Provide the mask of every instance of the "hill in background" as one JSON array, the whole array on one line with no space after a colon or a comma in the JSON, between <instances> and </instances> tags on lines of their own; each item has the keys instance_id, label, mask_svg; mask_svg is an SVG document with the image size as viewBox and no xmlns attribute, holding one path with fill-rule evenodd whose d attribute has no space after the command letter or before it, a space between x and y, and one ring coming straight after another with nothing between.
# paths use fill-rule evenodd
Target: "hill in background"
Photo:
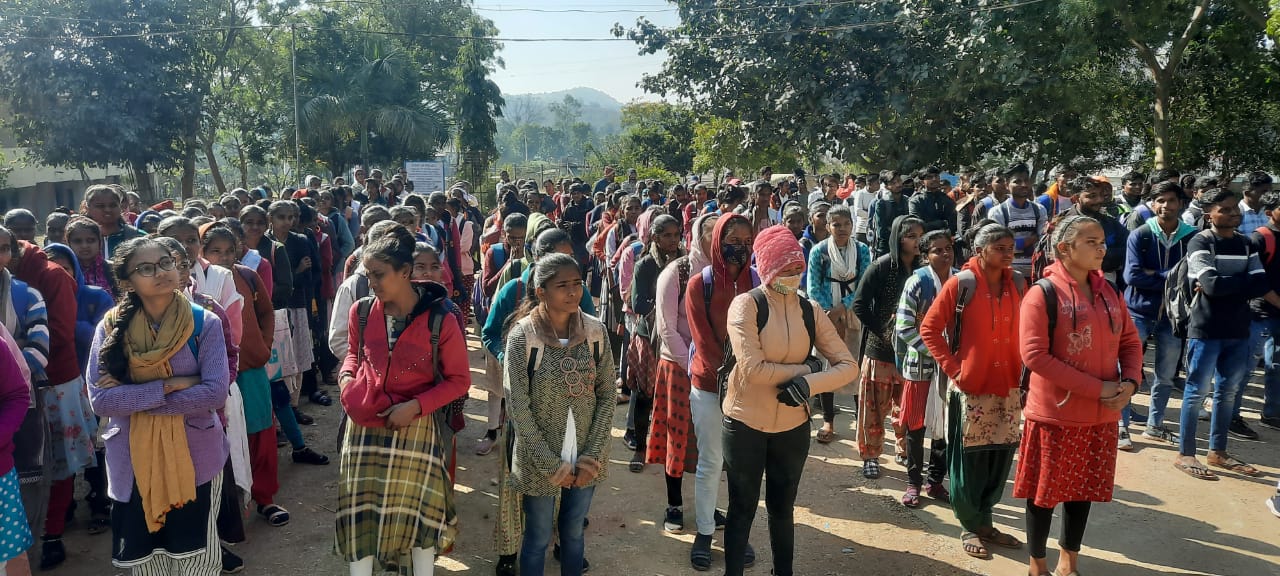
<instances>
[{"instance_id":1,"label":"hill in background","mask_svg":"<svg viewBox=\"0 0 1280 576\"><path fill-rule=\"evenodd\" d=\"M581 103L581 112L579 120L592 125L597 134L613 134L620 131L621 109L623 105L612 97L596 89L584 87L576 87L569 89L545 93L504 95L506 105L504 109L504 120L514 125L527 124L551 125L555 123L555 115L551 108L552 104L562 103L567 95Z\"/></svg>"}]
</instances>

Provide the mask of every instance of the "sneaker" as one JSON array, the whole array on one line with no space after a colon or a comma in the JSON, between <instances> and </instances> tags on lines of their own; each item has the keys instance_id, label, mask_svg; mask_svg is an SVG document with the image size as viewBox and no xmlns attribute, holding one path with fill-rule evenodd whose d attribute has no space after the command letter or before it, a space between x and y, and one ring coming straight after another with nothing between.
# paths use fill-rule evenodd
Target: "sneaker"
<instances>
[{"instance_id":1,"label":"sneaker","mask_svg":"<svg viewBox=\"0 0 1280 576\"><path fill-rule=\"evenodd\" d=\"M1266 506L1273 515L1280 517L1280 492L1266 500Z\"/></svg>"},{"instance_id":2,"label":"sneaker","mask_svg":"<svg viewBox=\"0 0 1280 576\"><path fill-rule=\"evenodd\" d=\"M624 444L629 450L634 451L637 449L637 443L635 438L635 434L634 430L628 429L624 434L623 440Z\"/></svg>"},{"instance_id":3,"label":"sneaker","mask_svg":"<svg viewBox=\"0 0 1280 576\"><path fill-rule=\"evenodd\" d=\"M492 452L497 442L496 438L491 438L487 435L479 439L475 451L475 455L482 456L487 455Z\"/></svg>"},{"instance_id":4,"label":"sneaker","mask_svg":"<svg viewBox=\"0 0 1280 576\"><path fill-rule=\"evenodd\" d=\"M221 561L222 565L221 572L224 574L236 574L244 571L244 562L240 557L229 551L226 547L221 547Z\"/></svg>"},{"instance_id":5,"label":"sneaker","mask_svg":"<svg viewBox=\"0 0 1280 576\"><path fill-rule=\"evenodd\" d=\"M310 426L311 425L315 425L315 421L314 418L304 413L297 408L292 408L295 415L295 418L298 424Z\"/></svg>"},{"instance_id":6,"label":"sneaker","mask_svg":"<svg viewBox=\"0 0 1280 576\"><path fill-rule=\"evenodd\" d=\"M1259 420L1259 424L1263 426L1271 429L1280 430L1280 417L1263 417Z\"/></svg>"},{"instance_id":7,"label":"sneaker","mask_svg":"<svg viewBox=\"0 0 1280 576\"><path fill-rule=\"evenodd\" d=\"M1211 421L1211 413L1213 406L1213 401L1211 397L1205 397L1203 400L1202 405L1198 413L1198 420L1203 421Z\"/></svg>"},{"instance_id":8,"label":"sneaker","mask_svg":"<svg viewBox=\"0 0 1280 576\"><path fill-rule=\"evenodd\" d=\"M558 543L553 546L553 558L558 562L560 561L561 551L560 546ZM585 574L590 571L590 566L589 561L584 555L582 569L582 573Z\"/></svg>"},{"instance_id":9,"label":"sneaker","mask_svg":"<svg viewBox=\"0 0 1280 576\"><path fill-rule=\"evenodd\" d=\"M500 556L495 568L495 576L518 576L517 557L516 553L511 555Z\"/></svg>"},{"instance_id":10,"label":"sneaker","mask_svg":"<svg viewBox=\"0 0 1280 576\"><path fill-rule=\"evenodd\" d=\"M714 516L713 514L715 525L715 530L724 530L727 523L727 514L719 509L715 509Z\"/></svg>"},{"instance_id":11,"label":"sneaker","mask_svg":"<svg viewBox=\"0 0 1280 576\"><path fill-rule=\"evenodd\" d=\"M314 451L309 447L303 447L302 449L293 451L292 456L293 462L301 464L328 465L330 461L328 457Z\"/></svg>"},{"instance_id":12,"label":"sneaker","mask_svg":"<svg viewBox=\"0 0 1280 576\"><path fill-rule=\"evenodd\" d=\"M1135 424L1144 425L1148 422L1148 415L1145 413L1140 411L1137 406L1130 406L1130 422Z\"/></svg>"},{"instance_id":13,"label":"sneaker","mask_svg":"<svg viewBox=\"0 0 1280 576\"><path fill-rule=\"evenodd\" d=\"M40 565L40 571L50 570L64 563L66 559L66 551L61 536L46 536L42 538L42 549Z\"/></svg>"},{"instance_id":14,"label":"sneaker","mask_svg":"<svg viewBox=\"0 0 1280 576\"><path fill-rule=\"evenodd\" d=\"M291 444L283 432L277 429L276 436L277 448L283 447Z\"/></svg>"},{"instance_id":15,"label":"sneaker","mask_svg":"<svg viewBox=\"0 0 1280 576\"><path fill-rule=\"evenodd\" d=\"M1177 444L1179 440L1178 434L1173 432L1162 426L1149 427L1142 433L1142 437L1145 439L1171 444Z\"/></svg>"},{"instance_id":16,"label":"sneaker","mask_svg":"<svg viewBox=\"0 0 1280 576\"><path fill-rule=\"evenodd\" d=\"M1117 445L1118 450L1123 451L1130 452L1134 450L1134 447L1128 430L1124 428L1119 429L1118 447Z\"/></svg>"},{"instance_id":17,"label":"sneaker","mask_svg":"<svg viewBox=\"0 0 1280 576\"><path fill-rule=\"evenodd\" d=\"M696 534L690 553L690 558L691 566L697 571L702 572L710 570L712 563L712 535Z\"/></svg>"},{"instance_id":18,"label":"sneaker","mask_svg":"<svg viewBox=\"0 0 1280 576\"><path fill-rule=\"evenodd\" d=\"M674 534L679 534L683 531L684 525L682 507L670 506L665 511L663 527L666 532Z\"/></svg>"},{"instance_id":19,"label":"sneaker","mask_svg":"<svg viewBox=\"0 0 1280 576\"><path fill-rule=\"evenodd\" d=\"M1259 434L1251 428L1242 417L1236 417L1230 422L1228 430L1230 436L1240 439L1247 440L1259 440Z\"/></svg>"}]
</instances>

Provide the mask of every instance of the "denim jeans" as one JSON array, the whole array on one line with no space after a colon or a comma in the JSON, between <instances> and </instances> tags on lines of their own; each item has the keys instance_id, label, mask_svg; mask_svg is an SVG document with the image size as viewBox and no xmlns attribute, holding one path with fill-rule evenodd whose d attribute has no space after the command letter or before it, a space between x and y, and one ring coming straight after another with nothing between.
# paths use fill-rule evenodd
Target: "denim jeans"
<instances>
[{"instance_id":1,"label":"denim jeans","mask_svg":"<svg viewBox=\"0 0 1280 576\"><path fill-rule=\"evenodd\" d=\"M1280 318L1271 318L1267 319L1255 319L1252 325L1252 340L1250 348L1256 358L1260 357L1263 361L1265 370L1264 385L1264 402L1261 414L1263 418L1280 418L1280 356L1277 352L1276 338L1280 335ZM1237 396L1233 415L1239 416L1245 386L1241 386Z\"/></svg>"},{"instance_id":2,"label":"denim jeans","mask_svg":"<svg viewBox=\"0 0 1280 576\"><path fill-rule=\"evenodd\" d=\"M714 516L722 471L724 455L722 425L722 411L718 393L692 388L690 395L690 405L692 421L697 442L698 457L695 482L695 516L698 534L711 535L715 530L715 521Z\"/></svg>"},{"instance_id":3,"label":"denim jeans","mask_svg":"<svg viewBox=\"0 0 1280 576\"><path fill-rule=\"evenodd\" d=\"M594 486L584 488L561 489L558 529L561 554L561 576L581 576L585 552L584 521L590 507ZM523 508L526 519L522 546L519 554L520 574L544 574L546 551L552 539L555 516L555 496L544 497L523 495Z\"/></svg>"},{"instance_id":4,"label":"denim jeans","mask_svg":"<svg viewBox=\"0 0 1280 576\"><path fill-rule=\"evenodd\" d=\"M1171 393L1173 380L1177 373L1179 359L1182 353L1182 340L1173 335L1171 325L1167 318L1146 317L1135 313L1132 315L1140 340L1145 343L1149 335L1155 335L1155 355L1151 388L1151 406L1147 424L1148 428L1163 426L1164 416ZM1123 413L1123 426L1128 427L1129 412L1127 407Z\"/></svg>"},{"instance_id":5,"label":"denim jeans","mask_svg":"<svg viewBox=\"0 0 1280 576\"><path fill-rule=\"evenodd\" d=\"M1183 396L1183 405L1180 416L1180 428L1179 451L1182 456L1194 456L1196 452L1196 434L1199 408L1205 395L1212 394L1213 406L1210 427L1209 450L1221 451L1226 449L1228 431L1237 389L1241 386L1249 371L1248 361L1252 358L1248 339L1222 339L1212 340L1188 339L1188 374ZM1216 388L1214 384L1215 369L1220 376Z\"/></svg>"},{"instance_id":6,"label":"denim jeans","mask_svg":"<svg viewBox=\"0 0 1280 576\"><path fill-rule=\"evenodd\" d=\"M768 433L753 429L739 421L725 417L722 424L729 503L724 539L726 576L742 576L745 566L745 554L752 523L759 504L762 476L765 484L765 503L775 575L792 576L795 543L794 534L794 504L810 444L810 425L808 421L791 430L773 433Z\"/></svg>"}]
</instances>

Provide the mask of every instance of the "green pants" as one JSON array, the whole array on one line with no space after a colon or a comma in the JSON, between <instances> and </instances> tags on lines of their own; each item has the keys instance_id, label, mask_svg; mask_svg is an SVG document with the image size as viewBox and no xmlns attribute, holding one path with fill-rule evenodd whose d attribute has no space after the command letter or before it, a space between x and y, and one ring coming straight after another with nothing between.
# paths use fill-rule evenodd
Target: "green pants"
<instances>
[{"instance_id":1,"label":"green pants","mask_svg":"<svg viewBox=\"0 0 1280 576\"><path fill-rule=\"evenodd\" d=\"M965 532L974 532L981 528L993 526L992 513L994 506L1002 499L1005 483L1010 472L1016 448L1012 446L987 446L964 448L963 443L963 425L962 394L953 391L950 395L950 405L948 415L948 431L947 454L951 484L951 507Z\"/></svg>"}]
</instances>

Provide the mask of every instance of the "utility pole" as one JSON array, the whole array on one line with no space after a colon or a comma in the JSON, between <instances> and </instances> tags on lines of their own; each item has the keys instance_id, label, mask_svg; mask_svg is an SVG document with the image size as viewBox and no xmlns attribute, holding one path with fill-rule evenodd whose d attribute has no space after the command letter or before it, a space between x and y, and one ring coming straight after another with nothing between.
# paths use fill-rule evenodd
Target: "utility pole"
<instances>
[{"instance_id":1,"label":"utility pole","mask_svg":"<svg viewBox=\"0 0 1280 576\"><path fill-rule=\"evenodd\" d=\"M293 102L293 110L295 129L295 179L299 178L301 174L300 139L300 132L298 99L297 76L296 33L296 25L290 23L291 35L291 59Z\"/></svg>"}]
</instances>

